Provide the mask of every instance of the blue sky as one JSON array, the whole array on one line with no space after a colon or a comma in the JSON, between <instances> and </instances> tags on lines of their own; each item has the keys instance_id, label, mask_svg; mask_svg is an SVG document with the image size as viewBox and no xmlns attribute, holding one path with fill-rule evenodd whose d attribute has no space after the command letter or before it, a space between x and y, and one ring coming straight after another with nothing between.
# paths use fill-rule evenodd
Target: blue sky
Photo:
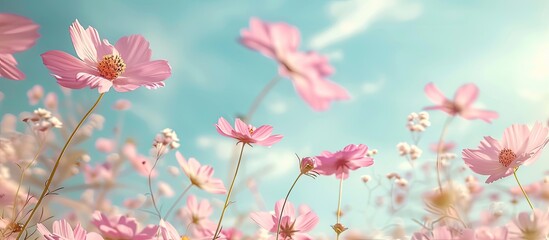
<instances>
[{"instance_id":1,"label":"blue sky","mask_svg":"<svg viewBox=\"0 0 549 240\"><path fill-rule=\"evenodd\" d=\"M77 18L82 25L96 27L101 36L113 42L123 35L142 34L150 41L154 59L167 59L174 70L165 88L153 91L142 89L128 93L109 92L96 112L107 116L106 130L96 133L96 137L108 136L117 116L109 107L119 98L132 100L132 110L125 115L124 136L137 139L141 152L145 153L155 134L165 127L175 128L181 139L181 152L186 156L194 156L201 162L214 165L219 176L225 179L233 142L218 135L213 126L220 116L231 119L237 114L246 112L252 101L262 88L277 72L275 62L238 44L237 40L240 30L247 27L250 17L258 17L267 21L282 21L296 26L301 30L302 41L300 49L317 51L328 56L336 70L331 79L348 89L353 98L349 101L334 103L327 112L314 112L298 97L289 81L281 81L267 97L254 118L254 125L271 124L275 132L286 136L283 141L269 149L257 147L245 151L245 172L248 176L268 167L258 185L269 209L284 195L296 174L294 153L304 156L317 154L324 150L336 151L351 143L363 143L380 151L372 168L357 171L345 182L343 203L353 209L343 222L365 230L383 227L388 218L379 218L365 227L362 211L366 194L359 176L373 171L382 175L391 171L402 171L397 167L407 162L398 156L395 147L398 142L411 140L405 126L407 115L431 104L422 91L426 83L433 82L449 97L461 84L473 82L480 87L478 106L500 112L500 117L493 124L456 118L447 138L459 143L458 149L476 146L483 135L501 136L504 128L511 124L546 121L549 117L549 3L542 1L525 2L517 1L494 2L482 1L411 1L403 0L317 1L227 1L118 1L57 1L45 3L32 1L2 1L2 11L24 15L40 24L41 37L34 48L15 55L27 77L23 82L0 80L0 90L6 95L0 109L0 113L16 113L33 110L26 103L26 91L37 83L52 91L60 92L54 79L50 77L39 56L43 52L56 49L74 53L67 27ZM320 177L315 180L304 179L290 198L295 203L309 203L321 218L316 232L329 232L329 226L335 222L334 213L337 202L338 183L334 177ZM438 138L445 116L443 112L431 112L433 127L424 134L421 144L425 153L420 161L431 161L436 157L429 153L427 147ZM522 169L525 183L540 179L546 166L546 153L532 169ZM73 91L74 100L90 105L97 95L96 90ZM246 190L236 198L239 209L257 209ZM162 166L177 165L171 154L162 162ZM502 185L514 185L511 178L500 181ZM186 181L179 178L181 191ZM410 225L409 217L403 216L403 221Z\"/></svg>"}]
</instances>

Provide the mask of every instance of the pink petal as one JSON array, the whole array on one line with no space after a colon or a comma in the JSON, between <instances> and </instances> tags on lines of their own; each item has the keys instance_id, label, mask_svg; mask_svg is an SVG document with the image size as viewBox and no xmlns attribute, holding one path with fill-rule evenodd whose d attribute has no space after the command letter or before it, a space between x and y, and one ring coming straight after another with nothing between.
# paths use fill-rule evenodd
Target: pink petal
<instances>
[{"instance_id":1,"label":"pink petal","mask_svg":"<svg viewBox=\"0 0 549 240\"><path fill-rule=\"evenodd\" d=\"M72 228L69 223L65 220L64 219L59 221L54 222L53 227L53 232L58 235L65 238L70 239L74 239L74 234Z\"/></svg>"},{"instance_id":2,"label":"pink petal","mask_svg":"<svg viewBox=\"0 0 549 240\"><path fill-rule=\"evenodd\" d=\"M26 50L33 46L40 35L38 32L39 26L29 19L25 17L13 14L2 13L0 16L0 39L2 39L0 42L0 54L9 54Z\"/></svg>"},{"instance_id":3,"label":"pink petal","mask_svg":"<svg viewBox=\"0 0 549 240\"><path fill-rule=\"evenodd\" d=\"M273 135L264 140L256 142L257 145L266 146L270 146L274 144L279 142L283 137L282 135Z\"/></svg>"},{"instance_id":4,"label":"pink petal","mask_svg":"<svg viewBox=\"0 0 549 240\"><path fill-rule=\"evenodd\" d=\"M424 89L425 93L430 100L436 104L441 105L446 101L448 101L441 91L433 84L435 83L428 83L425 87Z\"/></svg>"},{"instance_id":5,"label":"pink petal","mask_svg":"<svg viewBox=\"0 0 549 240\"><path fill-rule=\"evenodd\" d=\"M462 86L457 90L454 96L454 103L465 108L471 106L473 102L477 99L479 91L477 86L474 84L470 83Z\"/></svg>"},{"instance_id":6,"label":"pink petal","mask_svg":"<svg viewBox=\"0 0 549 240\"><path fill-rule=\"evenodd\" d=\"M311 211L303 215L298 216L295 222L295 228L299 230L301 232L307 232L312 230L316 225L319 221L318 217L315 213Z\"/></svg>"},{"instance_id":7,"label":"pink petal","mask_svg":"<svg viewBox=\"0 0 549 240\"><path fill-rule=\"evenodd\" d=\"M250 218L254 221L262 228L271 232L272 232L276 231L276 227L277 227L274 221L273 222L273 217L274 216L269 213L265 212L254 212L250 213Z\"/></svg>"},{"instance_id":8,"label":"pink petal","mask_svg":"<svg viewBox=\"0 0 549 240\"><path fill-rule=\"evenodd\" d=\"M121 38L116 42L115 47L116 48L126 64L129 66L137 65L141 63L149 62L151 58L152 52L149 47L149 43L143 36L139 35L132 35L130 36L126 36Z\"/></svg>"},{"instance_id":9,"label":"pink petal","mask_svg":"<svg viewBox=\"0 0 549 240\"><path fill-rule=\"evenodd\" d=\"M114 80L114 86L116 91L123 92L133 90L139 86L143 86L149 89L155 89L161 87L165 85L163 81L171 76L171 68L167 61L163 60L154 60L156 61L144 62L133 65L127 65L126 71L122 75L122 76Z\"/></svg>"},{"instance_id":10,"label":"pink petal","mask_svg":"<svg viewBox=\"0 0 549 240\"><path fill-rule=\"evenodd\" d=\"M296 219L295 218L295 211L294 206L291 202L287 201L283 211L282 214L283 217L288 217L292 220ZM279 199L275 204L275 213L276 217L280 217L283 204L284 204L284 199Z\"/></svg>"},{"instance_id":11,"label":"pink petal","mask_svg":"<svg viewBox=\"0 0 549 240\"><path fill-rule=\"evenodd\" d=\"M459 114L464 118L472 120L475 119L480 119L490 124L493 119L497 119L499 116L497 112L492 111L469 108L464 110Z\"/></svg>"},{"instance_id":12,"label":"pink petal","mask_svg":"<svg viewBox=\"0 0 549 240\"><path fill-rule=\"evenodd\" d=\"M518 151L527 140L528 142L528 138L530 134L530 130L529 130L528 126L527 126L523 124L514 124L509 127L505 129L503 136L502 142L502 146L503 148L507 148L512 150L516 153L518 153Z\"/></svg>"},{"instance_id":13,"label":"pink petal","mask_svg":"<svg viewBox=\"0 0 549 240\"><path fill-rule=\"evenodd\" d=\"M253 139L260 141L265 139L271 135L273 129L272 126L266 125L262 125L254 131L252 135L251 135Z\"/></svg>"},{"instance_id":14,"label":"pink petal","mask_svg":"<svg viewBox=\"0 0 549 240\"><path fill-rule=\"evenodd\" d=\"M83 62L68 54L64 52L53 50L55 51L49 51L41 55L43 60L44 65L49 69L52 74L57 80L61 86L73 89L78 89L83 88L87 86L86 82L80 81L77 80L77 73L88 73L92 74L94 73L98 74L98 72L88 66Z\"/></svg>"},{"instance_id":15,"label":"pink petal","mask_svg":"<svg viewBox=\"0 0 549 240\"><path fill-rule=\"evenodd\" d=\"M219 134L229 137L233 137L232 133L234 130L230 123L222 117L218 119L218 123L216 124L216 128Z\"/></svg>"},{"instance_id":16,"label":"pink petal","mask_svg":"<svg viewBox=\"0 0 549 240\"><path fill-rule=\"evenodd\" d=\"M83 82L85 82L91 89L98 88L98 93L103 93L108 92L113 85L113 82L109 80L99 76L90 74L88 73L78 73L76 76L78 81Z\"/></svg>"},{"instance_id":17,"label":"pink petal","mask_svg":"<svg viewBox=\"0 0 549 240\"><path fill-rule=\"evenodd\" d=\"M101 41L98 33L96 29L89 27L86 31L81 25L77 19L69 28L70 35L76 52L80 59L90 66L96 66L98 61L97 45L101 45Z\"/></svg>"},{"instance_id":18,"label":"pink petal","mask_svg":"<svg viewBox=\"0 0 549 240\"><path fill-rule=\"evenodd\" d=\"M248 125L238 118L236 118L235 121L235 130L236 132L241 134L249 138L250 136L250 132L248 126Z\"/></svg>"},{"instance_id":19,"label":"pink petal","mask_svg":"<svg viewBox=\"0 0 549 240\"><path fill-rule=\"evenodd\" d=\"M10 54L0 54L0 77L9 78L7 79L16 80L22 80L26 77L24 73L20 71L17 67L17 62L14 57Z\"/></svg>"}]
</instances>

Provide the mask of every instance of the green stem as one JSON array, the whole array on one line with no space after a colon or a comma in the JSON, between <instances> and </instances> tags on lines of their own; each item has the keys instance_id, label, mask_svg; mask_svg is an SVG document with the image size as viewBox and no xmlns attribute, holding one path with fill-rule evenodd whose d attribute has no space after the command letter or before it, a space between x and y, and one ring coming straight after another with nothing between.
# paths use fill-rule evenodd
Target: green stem
<instances>
[{"instance_id":1,"label":"green stem","mask_svg":"<svg viewBox=\"0 0 549 240\"><path fill-rule=\"evenodd\" d=\"M60 161L69 145L71 141L76 134L79 129L83 124L86 119L90 116L93 111L97 106L105 93L101 93L94 104L92 106L79 122L67 140L62 149L57 159L48 179L42 192L37 202L20 231L17 237L19 239L27 227L49 190L49 188L52 182L60 162Z\"/></svg>"},{"instance_id":2,"label":"green stem","mask_svg":"<svg viewBox=\"0 0 549 240\"><path fill-rule=\"evenodd\" d=\"M183 197L189 190L193 185L192 183L187 187L185 189L180 195L164 216L164 219L167 220L167 218L173 210L178 204L182 199Z\"/></svg>"},{"instance_id":3,"label":"green stem","mask_svg":"<svg viewBox=\"0 0 549 240\"><path fill-rule=\"evenodd\" d=\"M515 178L517 183L519 186L530 207L532 211L533 209L534 211L534 208L528 196L527 195L527 194L523 188L516 174L516 171L518 171L518 166L513 172Z\"/></svg>"},{"instance_id":4,"label":"green stem","mask_svg":"<svg viewBox=\"0 0 549 240\"><path fill-rule=\"evenodd\" d=\"M281 78L280 76L276 76L264 87L260 93L254 100L251 107L250 108L245 116L243 120L247 123L251 122L252 117L256 111L262 101L267 94L278 82Z\"/></svg>"},{"instance_id":5,"label":"green stem","mask_svg":"<svg viewBox=\"0 0 549 240\"><path fill-rule=\"evenodd\" d=\"M343 180L343 176L340 180L339 191L338 203L336 215L337 217L337 224L340 224L341 210L341 206L342 192ZM340 233L338 232L337 231L336 240L339 240Z\"/></svg>"},{"instance_id":6,"label":"green stem","mask_svg":"<svg viewBox=\"0 0 549 240\"><path fill-rule=\"evenodd\" d=\"M246 144L247 143L242 142L242 147L240 153L240 154L236 168L227 196L224 204L220 218L218 222L216 230L212 239L213 240L215 240L220 232L221 225L224 215L225 212L228 206L232 190L233 190L234 184L238 173L242 158L244 148Z\"/></svg>"},{"instance_id":7,"label":"green stem","mask_svg":"<svg viewBox=\"0 0 549 240\"><path fill-rule=\"evenodd\" d=\"M450 123L453 118L452 116L449 116L445 122L443 128L442 133L441 133L437 147L436 169L437 175L437 181L439 188L440 194L443 191L442 186L440 174L440 166L441 168L440 155L442 146L444 137L445 137L448 127Z\"/></svg>"},{"instance_id":8,"label":"green stem","mask_svg":"<svg viewBox=\"0 0 549 240\"><path fill-rule=\"evenodd\" d=\"M287 202L287 200L291 192L301 176L304 174L302 173L300 173L295 180L292 185L287 194L285 198L281 209L279 215L280 213L277 226L277 231L276 240L278 240L280 231L281 220L283 215L284 209Z\"/></svg>"}]
</instances>

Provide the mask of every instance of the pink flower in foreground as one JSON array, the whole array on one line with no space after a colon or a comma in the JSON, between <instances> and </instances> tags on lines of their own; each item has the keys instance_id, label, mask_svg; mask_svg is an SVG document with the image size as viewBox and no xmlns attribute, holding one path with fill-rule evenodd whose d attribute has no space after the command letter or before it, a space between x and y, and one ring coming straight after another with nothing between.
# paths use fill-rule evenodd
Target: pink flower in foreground
<instances>
[{"instance_id":1,"label":"pink flower in foreground","mask_svg":"<svg viewBox=\"0 0 549 240\"><path fill-rule=\"evenodd\" d=\"M2 13L0 16L0 77L2 77L14 80L23 80L26 75L17 68L17 62L12 54L26 50L33 46L36 42L37 38L40 36L38 32L39 25L35 24L31 19L13 14L8 14Z\"/></svg>"},{"instance_id":2,"label":"pink flower in foreground","mask_svg":"<svg viewBox=\"0 0 549 240\"><path fill-rule=\"evenodd\" d=\"M259 52L268 57L276 60L279 64L279 72L280 76L287 77L291 79L298 94L315 110L319 111L327 109L331 101L349 99L350 97L345 89L333 82L327 79L334 71L327 58L314 52L298 52L298 46L300 42L300 34L298 29L285 23L267 23L255 18L251 18L250 23L250 28L242 30L240 41L243 45L251 49Z\"/></svg>"},{"instance_id":3,"label":"pink flower in foreground","mask_svg":"<svg viewBox=\"0 0 549 240\"><path fill-rule=\"evenodd\" d=\"M216 128L219 134L236 139L243 143L250 144L255 144L263 146L270 146L278 142L282 139L283 135L271 135L273 127L269 125L263 125L256 129L253 125L248 125L238 118L235 121L235 129L222 117L220 117L216 126Z\"/></svg>"},{"instance_id":4,"label":"pink flower in foreground","mask_svg":"<svg viewBox=\"0 0 549 240\"><path fill-rule=\"evenodd\" d=\"M213 178L214 170L211 166L206 165L202 165L194 158L189 158L189 161L187 162L181 153L178 150L176 153L176 157L182 169L185 174L190 179L191 183L199 188L203 189L204 191L216 194L225 194L226 190L224 185L221 179Z\"/></svg>"},{"instance_id":5,"label":"pink flower in foreground","mask_svg":"<svg viewBox=\"0 0 549 240\"><path fill-rule=\"evenodd\" d=\"M326 151L322 152L319 156L315 157L318 159L317 166L315 169L319 174L324 175L330 175L335 174L336 178L341 179L347 179L349 175L349 170L355 170L361 167L366 167L370 166L374 163L372 157L367 157L367 153L368 147L363 144L356 145L350 144L340 151L333 153Z\"/></svg>"},{"instance_id":6,"label":"pink flower in foreground","mask_svg":"<svg viewBox=\"0 0 549 240\"><path fill-rule=\"evenodd\" d=\"M508 231L506 227L494 227L492 228L484 226L478 227L480 228L475 229L475 240L504 240L508 239Z\"/></svg>"},{"instance_id":7,"label":"pink flower in foreground","mask_svg":"<svg viewBox=\"0 0 549 240\"><path fill-rule=\"evenodd\" d=\"M510 239L517 239L532 240L545 239L549 234L549 213L542 211L538 209L534 209L534 213L528 212L523 212L519 213L512 223L508 225L508 228Z\"/></svg>"},{"instance_id":8,"label":"pink flower in foreground","mask_svg":"<svg viewBox=\"0 0 549 240\"><path fill-rule=\"evenodd\" d=\"M87 233L87 231L82 228L80 224L79 224L73 229L67 221L63 219L63 220L53 222L53 233L51 232L41 223L37 224L37 229L43 236L46 240L103 240L104 238L100 235L96 233Z\"/></svg>"},{"instance_id":9,"label":"pink flower in foreground","mask_svg":"<svg viewBox=\"0 0 549 240\"><path fill-rule=\"evenodd\" d=\"M91 223L99 230L102 236L108 239L119 239L146 240L153 239L157 232L159 226L150 225L146 227L139 232L137 231L138 223L136 219L127 217L122 215L112 217L110 219L105 215L98 211L95 211L92 217Z\"/></svg>"},{"instance_id":10,"label":"pink flower in foreground","mask_svg":"<svg viewBox=\"0 0 549 240\"><path fill-rule=\"evenodd\" d=\"M187 205L183 208L179 210L178 215L183 221L188 228L189 231L196 235L202 236L206 232L211 229L215 229L216 224L208 218L212 214L213 210L208 200L204 199L198 202L196 197L194 195L190 195L187 200Z\"/></svg>"},{"instance_id":11,"label":"pink flower in foreground","mask_svg":"<svg viewBox=\"0 0 549 240\"><path fill-rule=\"evenodd\" d=\"M482 175L490 175L485 183L489 183L510 175L521 165L528 165L535 161L539 156L543 147L547 144L549 129L538 122L534 124L533 128L530 130L527 125L523 125L515 124L504 130L503 139L500 143L495 139L491 137L486 137L480 143L479 149L464 149L462 153L463 159L468 166L475 172Z\"/></svg>"},{"instance_id":12,"label":"pink flower in foreground","mask_svg":"<svg viewBox=\"0 0 549 240\"><path fill-rule=\"evenodd\" d=\"M441 110L453 116L459 115L468 120L480 119L489 123L494 119L498 118L497 112L477 109L472 106L477 97L479 92L478 88L475 84L471 83L463 85L456 91L453 100L447 99L443 94L433 83L430 83L425 86L424 90L428 98L437 105L424 108L426 110Z\"/></svg>"},{"instance_id":13,"label":"pink flower in foreground","mask_svg":"<svg viewBox=\"0 0 549 240\"><path fill-rule=\"evenodd\" d=\"M77 20L69 28L71 37L78 59L64 52L55 50L42 54L43 62L61 86L73 89L78 89L86 87L97 88L100 93L107 92L112 87L119 92L125 92L134 90L141 86L151 89L162 87L165 85L163 81L171 75L171 69L166 60L159 60L151 61L151 52L148 41L141 35L125 36L118 40L114 46L107 41L100 39L97 30L91 27L84 29Z\"/></svg>"},{"instance_id":14,"label":"pink flower in foreground","mask_svg":"<svg viewBox=\"0 0 549 240\"><path fill-rule=\"evenodd\" d=\"M280 226L279 237L283 240L292 239L303 240L314 239L306 233L311 231L319 221L318 216L307 207L300 208L299 215L296 216L293 204L291 202L287 202L283 212ZM275 205L275 210L274 214L269 212L254 212L250 214L250 217L262 228L274 234L270 239L275 239L278 224L284 199L280 199Z\"/></svg>"},{"instance_id":15,"label":"pink flower in foreground","mask_svg":"<svg viewBox=\"0 0 549 240\"><path fill-rule=\"evenodd\" d=\"M180 240L182 239L180 235L173 225L168 222L167 222L162 219L159 224L159 230L163 240Z\"/></svg>"}]
</instances>

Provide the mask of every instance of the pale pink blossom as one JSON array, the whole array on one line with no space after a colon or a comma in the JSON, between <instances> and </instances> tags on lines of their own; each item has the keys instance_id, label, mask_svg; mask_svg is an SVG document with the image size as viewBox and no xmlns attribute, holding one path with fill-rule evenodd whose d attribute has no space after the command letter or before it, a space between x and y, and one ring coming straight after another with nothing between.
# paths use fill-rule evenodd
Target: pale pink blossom
<instances>
[{"instance_id":1,"label":"pale pink blossom","mask_svg":"<svg viewBox=\"0 0 549 240\"><path fill-rule=\"evenodd\" d=\"M57 110L58 104L58 98L56 94L52 92L51 92L47 94L44 100L44 106L48 109L53 110Z\"/></svg>"},{"instance_id":2,"label":"pale pink blossom","mask_svg":"<svg viewBox=\"0 0 549 240\"><path fill-rule=\"evenodd\" d=\"M453 151L456 145L454 142L443 142L440 144L440 150L439 148L439 143L434 143L430 145L430 150L435 153L439 152L439 149L440 151L440 153L447 153Z\"/></svg>"},{"instance_id":3,"label":"pale pink blossom","mask_svg":"<svg viewBox=\"0 0 549 240\"><path fill-rule=\"evenodd\" d=\"M322 152L320 156L315 157L318 159L317 166L315 169L319 174L324 175L330 175L335 174L336 178L341 179L347 179L349 175L349 171L358 169L358 168L371 166L374 163L373 158L365 156L369 147L363 144L356 145L354 144L350 144L340 151L333 153L326 151Z\"/></svg>"},{"instance_id":4,"label":"pale pink blossom","mask_svg":"<svg viewBox=\"0 0 549 240\"><path fill-rule=\"evenodd\" d=\"M173 225L168 222L161 219L159 225L160 236L162 237L162 240L181 240L182 238L179 233Z\"/></svg>"},{"instance_id":5,"label":"pale pink blossom","mask_svg":"<svg viewBox=\"0 0 549 240\"><path fill-rule=\"evenodd\" d=\"M536 209L532 212L522 212L518 214L508 226L509 236L509 240L534 240L545 239L549 234L549 212Z\"/></svg>"},{"instance_id":6,"label":"pale pink blossom","mask_svg":"<svg viewBox=\"0 0 549 240\"><path fill-rule=\"evenodd\" d=\"M102 236L108 239L131 240L148 240L153 239L156 234L158 230L158 226L150 225L144 228L140 231L138 231L138 222L133 218L127 217L123 215L119 215L111 217L110 218L98 211L95 211L92 216L92 220L91 223L98 229Z\"/></svg>"},{"instance_id":7,"label":"pale pink blossom","mask_svg":"<svg viewBox=\"0 0 549 240\"><path fill-rule=\"evenodd\" d=\"M53 222L53 231L51 232L41 223L37 224L37 229L43 237L47 240L103 240L104 238L100 235L94 232L88 233L84 230L80 224L77 224L74 230L67 221L63 219L63 220Z\"/></svg>"},{"instance_id":8,"label":"pale pink blossom","mask_svg":"<svg viewBox=\"0 0 549 240\"><path fill-rule=\"evenodd\" d=\"M138 153L135 144L131 142L127 142L124 146L122 150L123 155L127 158L133 167L136 172L143 176L148 176L151 171L152 166L150 166L149 158L145 156ZM153 170L151 176L151 177L155 177L157 173L156 174L156 170Z\"/></svg>"},{"instance_id":9,"label":"pale pink blossom","mask_svg":"<svg viewBox=\"0 0 549 240\"><path fill-rule=\"evenodd\" d=\"M290 202L286 202L283 213L281 212L284 199L282 199L276 202L274 213L266 212L253 212L249 215L259 226L273 234L270 239L275 239L275 238L280 217L282 215L280 223L279 239L284 240L294 239L297 240L310 240L314 239L306 232L310 232L315 227L319 220L318 216L307 207L301 207L297 216L295 213L294 205Z\"/></svg>"},{"instance_id":10,"label":"pale pink blossom","mask_svg":"<svg viewBox=\"0 0 549 240\"><path fill-rule=\"evenodd\" d=\"M104 138L98 138L96 141L95 146L98 151L105 153L110 153L114 151L116 147L116 141L112 139Z\"/></svg>"},{"instance_id":11,"label":"pale pink blossom","mask_svg":"<svg viewBox=\"0 0 549 240\"><path fill-rule=\"evenodd\" d=\"M125 36L118 40L114 46L107 41L100 38L97 30L91 27L84 29L77 20L69 28L71 37L78 59L64 52L56 50L47 52L42 55L43 62L61 86L73 89L78 89L86 87L97 88L100 93L107 92L112 87L119 92L125 92L134 90L141 86L151 89L162 87L165 85L163 81L171 75L171 69L166 60L159 60L151 61L152 52L149 48L149 42L141 35Z\"/></svg>"},{"instance_id":12,"label":"pale pink blossom","mask_svg":"<svg viewBox=\"0 0 549 240\"><path fill-rule=\"evenodd\" d=\"M190 195L187 200L186 206L179 210L178 217L183 220L184 224L188 227L188 231L192 232L194 235L198 235L202 236L206 232L216 227L216 223L215 223L209 219L210 215L213 213L213 209L210 204L209 200L203 199L199 203L194 195Z\"/></svg>"},{"instance_id":13,"label":"pale pink blossom","mask_svg":"<svg viewBox=\"0 0 549 240\"><path fill-rule=\"evenodd\" d=\"M25 17L13 14L0 13L0 18L0 77L2 77L14 80L23 80L26 75L17 68L17 62L12 54L26 50L33 46L40 35L38 32L39 26L31 20Z\"/></svg>"},{"instance_id":14,"label":"pale pink blossom","mask_svg":"<svg viewBox=\"0 0 549 240\"><path fill-rule=\"evenodd\" d=\"M465 163L475 172L482 175L490 175L485 183L489 183L510 175L514 172L517 167L530 164L536 160L539 156L543 147L547 144L549 129L538 122L534 124L531 130L525 125L515 124L505 129L501 143L492 137L486 137L480 142L479 149L464 149L462 153Z\"/></svg>"},{"instance_id":15,"label":"pale pink blossom","mask_svg":"<svg viewBox=\"0 0 549 240\"><path fill-rule=\"evenodd\" d=\"M120 111L125 111L131 108L131 102L128 100L124 99L120 99L116 101L114 105L113 103L113 109Z\"/></svg>"},{"instance_id":16,"label":"pale pink blossom","mask_svg":"<svg viewBox=\"0 0 549 240\"><path fill-rule=\"evenodd\" d=\"M263 125L256 129L253 125L248 125L238 118L235 119L235 129L228 123L229 122L222 117L220 117L216 126L218 133L224 136L233 138L243 143L248 144L255 144L263 146L270 146L278 142L282 139L283 135L271 135L273 127L269 125Z\"/></svg>"},{"instance_id":17,"label":"pale pink blossom","mask_svg":"<svg viewBox=\"0 0 549 240\"><path fill-rule=\"evenodd\" d=\"M159 196L172 197L173 197L175 193L171 186L168 183L161 181L159 183L158 181L158 186Z\"/></svg>"},{"instance_id":18,"label":"pale pink blossom","mask_svg":"<svg viewBox=\"0 0 549 240\"><path fill-rule=\"evenodd\" d=\"M484 226L482 226L476 229L475 230L475 240L507 240L508 238L508 231L506 227L492 227L492 228Z\"/></svg>"},{"instance_id":19,"label":"pale pink blossom","mask_svg":"<svg viewBox=\"0 0 549 240\"><path fill-rule=\"evenodd\" d=\"M243 239L243 233L237 229L235 228L225 228L227 229L222 229L221 234L224 237L220 239L227 240L239 240Z\"/></svg>"},{"instance_id":20,"label":"pale pink blossom","mask_svg":"<svg viewBox=\"0 0 549 240\"><path fill-rule=\"evenodd\" d=\"M473 104L477 98L479 93L478 87L475 84L471 83L463 85L456 91L453 100L446 98L442 92L432 83L428 83L424 90L428 98L437 105L423 108L427 110L441 110L453 116L459 115L468 120L480 119L489 123L494 119L498 118L497 112L477 109L473 107Z\"/></svg>"},{"instance_id":21,"label":"pale pink blossom","mask_svg":"<svg viewBox=\"0 0 549 240\"><path fill-rule=\"evenodd\" d=\"M182 170L189 179L192 184L199 188L203 189L204 191L216 194L225 194L226 190L222 180L217 178L213 178L214 171L213 167L206 165L202 165L194 158L189 158L188 163L182 154L178 150L176 153L176 158L180 165Z\"/></svg>"},{"instance_id":22,"label":"pale pink blossom","mask_svg":"<svg viewBox=\"0 0 549 240\"><path fill-rule=\"evenodd\" d=\"M331 102L337 100L345 100L351 98L346 90L337 84L327 79L334 71L327 58L314 52L308 52L304 53L298 51L298 46L300 42L300 34L298 29L285 23L270 23L264 22L257 18L251 18L250 23L250 28L242 30L240 41L244 46L261 53L267 57L275 59L279 64L279 72L280 76L290 78L298 94L315 110L319 111L328 109Z\"/></svg>"},{"instance_id":23,"label":"pale pink blossom","mask_svg":"<svg viewBox=\"0 0 549 240\"><path fill-rule=\"evenodd\" d=\"M44 90L42 86L40 85L34 85L32 88L27 91L27 95L29 103L29 104L34 106L35 105L41 100L44 95Z\"/></svg>"},{"instance_id":24,"label":"pale pink blossom","mask_svg":"<svg viewBox=\"0 0 549 240\"><path fill-rule=\"evenodd\" d=\"M102 163L104 164L99 164L94 167L92 167L88 164L85 165L84 170L84 177L85 183L90 184L101 182L108 182L113 181L113 175L112 168L109 163Z\"/></svg>"},{"instance_id":25,"label":"pale pink blossom","mask_svg":"<svg viewBox=\"0 0 549 240\"><path fill-rule=\"evenodd\" d=\"M147 197L143 195L140 195L135 198L128 199L124 200L123 205L125 207L129 209L136 209L141 207L146 202L147 198Z\"/></svg>"}]
</instances>

